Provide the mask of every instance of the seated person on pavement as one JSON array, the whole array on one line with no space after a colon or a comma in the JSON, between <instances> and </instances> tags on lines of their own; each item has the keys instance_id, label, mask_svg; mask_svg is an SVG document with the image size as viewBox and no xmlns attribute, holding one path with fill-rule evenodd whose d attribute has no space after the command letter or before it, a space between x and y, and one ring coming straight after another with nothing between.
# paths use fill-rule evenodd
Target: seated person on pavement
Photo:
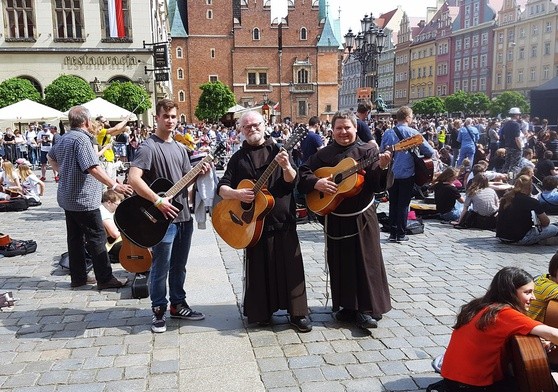
<instances>
[{"instance_id":1,"label":"seated person on pavement","mask_svg":"<svg viewBox=\"0 0 558 392\"><path fill-rule=\"evenodd\" d=\"M447 221L452 221L456 220L461 216L462 204L464 201L459 191L454 184L454 183L457 178L456 170L452 167L447 167L436 179L433 188L436 207L437 212L440 214L440 219Z\"/></svg>"},{"instance_id":2,"label":"seated person on pavement","mask_svg":"<svg viewBox=\"0 0 558 392\"><path fill-rule=\"evenodd\" d=\"M558 213L558 177L550 175L543 178L542 185L542 192L538 194L538 199L541 205L544 206L546 212L552 214Z\"/></svg>"},{"instance_id":3,"label":"seated person on pavement","mask_svg":"<svg viewBox=\"0 0 558 392\"><path fill-rule=\"evenodd\" d=\"M535 167L535 174L537 178L542 179L548 176L558 176L558 170L555 169L555 166L552 160L553 155L553 151L548 150L544 152L544 157L539 159Z\"/></svg>"},{"instance_id":4,"label":"seated person on pavement","mask_svg":"<svg viewBox=\"0 0 558 392\"><path fill-rule=\"evenodd\" d=\"M100 208L101 217L104 229L107 235L107 240L106 247L109 254L110 261L114 263L118 262L119 254L122 243L122 238L119 230L114 221L114 213L123 198L121 195L114 191L109 189L102 194L102 202Z\"/></svg>"},{"instance_id":5,"label":"seated person on pavement","mask_svg":"<svg viewBox=\"0 0 558 392\"><path fill-rule=\"evenodd\" d=\"M499 206L499 199L494 189L490 188L488 179L484 172L480 172L475 175L467 189L463 209L458 221L455 226L457 228L470 228L491 229L495 228L496 222L496 216ZM466 214L473 216L466 219Z\"/></svg>"},{"instance_id":6,"label":"seated person on pavement","mask_svg":"<svg viewBox=\"0 0 558 392\"><path fill-rule=\"evenodd\" d=\"M514 187L505 194L500 201L496 231L496 235L503 243L507 243L519 245L530 245L535 244L544 239L556 236L558 233L558 226L550 224L550 220L544 211L544 207L535 199L531 197L532 179L526 175L521 175L515 180ZM537 222L533 222L533 215L534 215Z\"/></svg>"},{"instance_id":7,"label":"seated person on pavement","mask_svg":"<svg viewBox=\"0 0 558 392\"><path fill-rule=\"evenodd\" d=\"M532 319L539 321L544 322L548 302L552 300L558 300L558 252L553 255L548 266L548 274L542 274L534 278L535 287L534 285L534 293L535 299L531 300L530 307L527 313Z\"/></svg>"}]
</instances>

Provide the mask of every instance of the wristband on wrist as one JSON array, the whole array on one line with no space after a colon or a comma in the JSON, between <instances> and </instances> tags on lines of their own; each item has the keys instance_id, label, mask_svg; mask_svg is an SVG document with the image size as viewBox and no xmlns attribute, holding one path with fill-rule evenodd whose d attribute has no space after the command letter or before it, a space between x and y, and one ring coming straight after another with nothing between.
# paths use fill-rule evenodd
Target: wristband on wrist
<instances>
[{"instance_id":1,"label":"wristband on wrist","mask_svg":"<svg viewBox=\"0 0 558 392\"><path fill-rule=\"evenodd\" d=\"M111 188L111 190L113 190L114 191L119 184L118 183L117 181Z\"/></svg>"},{"instance_id":2,"label":"wristband on wrist","mask_svg":"<svg viewBox=\"0 0 558 392\"><path fill-rule=\"evenodd\" d=\"M163 203L163 200L160 196L157 200L157 201L154 202L154 206L157 207Z\"/></svg>"}]
</instances>

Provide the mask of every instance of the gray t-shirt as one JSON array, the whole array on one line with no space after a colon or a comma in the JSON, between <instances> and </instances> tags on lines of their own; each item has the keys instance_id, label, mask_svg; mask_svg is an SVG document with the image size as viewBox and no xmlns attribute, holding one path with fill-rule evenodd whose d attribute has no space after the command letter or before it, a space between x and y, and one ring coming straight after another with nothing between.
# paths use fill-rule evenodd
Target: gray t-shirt
<instances>
[{"instance_id":1,"label":"gray t-shirt","mask_svg":"<svg viewBox=\"0 0 558 392\"><path fill-rule=\"evenodd\" d=\"M191 170L191 166L186 147L173 140L172 142L166 142L155 135L153 135L142 143L137 151L131 166L144 170L142 178L148 185L160 177L165 178L172 182L173 185L178 182L181 178ZM188 191L186 186L173 199L182 204L184 207L173 222L175 223L187 221L191 219L188 203Z\"/></svg>"}]
</instances>

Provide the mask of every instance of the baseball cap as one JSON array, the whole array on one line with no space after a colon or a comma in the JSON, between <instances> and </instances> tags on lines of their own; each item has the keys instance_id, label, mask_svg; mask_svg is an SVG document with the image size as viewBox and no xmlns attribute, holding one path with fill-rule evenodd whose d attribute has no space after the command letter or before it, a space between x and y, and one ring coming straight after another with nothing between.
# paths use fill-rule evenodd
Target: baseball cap
<instances>
[{"instance_id":1,"label":"baseball cap","mask_svg":"<svg viewBox=\"0 0 558 392\"><path fill-rule=\"evenodd\" d=\"M511 109L510 107L509 114L514 115L522 114L521 113L521 112L519 108L517 107L512 107Z\"/></svg>"}]
</instances>

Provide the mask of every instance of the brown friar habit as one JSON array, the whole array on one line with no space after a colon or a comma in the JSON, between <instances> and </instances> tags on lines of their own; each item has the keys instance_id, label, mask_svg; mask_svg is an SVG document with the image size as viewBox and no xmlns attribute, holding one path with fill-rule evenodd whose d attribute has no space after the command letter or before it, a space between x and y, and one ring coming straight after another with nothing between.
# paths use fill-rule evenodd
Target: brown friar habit
<instances>
[{"instance_id":1,"label":"brown friar habit","mask_svg":"<svg viewBox=\"0 0 558 392\"><path fill-rule=\"evenodd\" d=\"M362 190L355 196L343 200L333 213L327 214L326 221L327 260L331 277L331 287L333 311L337 311L340 307L379 315L388 312L391 308L389 289L381 250L378 220L373 206L367 209L374 196L374 192L382 191L388 171L381 170L376 162L372 167L366 168L365 179ZM314 154L299 170L299 189L304 195L313 190L318 178L312 173L320 167L335 167L343 158L350 157L358 161L378 154L378 148L369 143L364 143L358 140L350 146L342 146L334 142ZM354 216L339 216L335 214L355 214Z\"/></svg>"},{"instance_id":2,"label":"brown friar habit","mask_svg":"<svg viewBox=\"0 0 558 392\"><path fill-rule=\"evenodd\" d=\"M300 245L296 230L296 207L293 192L296 182L288 183L283 180L281 167L277 166L268 183L268 190L275 199L275 205L265 218L262 236L255 246L246 249L246 281L244 297L244 314L250 323L267 321L276 310L286 309L291 316L308 316L308 311L303 263ZM269 138L265 143L259 146L252 146L245 142L240 150L233 155L227 164L227 168L217 187L226 185L236 189L240 181L244 179L257 181L279 151L279 147Z\"/></svg>"}]
</instances>

